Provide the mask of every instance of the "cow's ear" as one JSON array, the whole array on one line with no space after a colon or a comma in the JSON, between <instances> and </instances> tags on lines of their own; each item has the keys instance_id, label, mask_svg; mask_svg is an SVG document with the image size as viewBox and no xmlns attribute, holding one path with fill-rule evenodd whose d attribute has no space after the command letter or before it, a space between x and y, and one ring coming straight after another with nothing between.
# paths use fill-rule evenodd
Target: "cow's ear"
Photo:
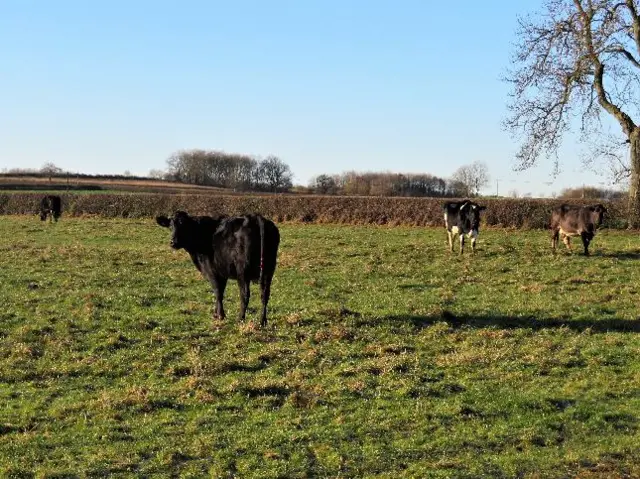
<instances>
[{"instance_id":1,"label":"cow's ear","mask_svg":"<svg viewBox=\"0 0 640 479\"><path fill-rule=\"evenodd\" d=\"M157 224L163 227L169 227L170 225L170 220L168 217L164 216L156 216L156 220Z\"/></svg>"}]
</instances>

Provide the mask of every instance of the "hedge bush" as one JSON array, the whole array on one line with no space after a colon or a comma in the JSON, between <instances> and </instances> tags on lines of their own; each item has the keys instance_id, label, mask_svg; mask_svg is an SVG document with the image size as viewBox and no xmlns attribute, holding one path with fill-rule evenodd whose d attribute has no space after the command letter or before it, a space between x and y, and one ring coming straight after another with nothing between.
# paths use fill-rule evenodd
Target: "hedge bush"
<instances>
[{"instance_id":1,"label":"hedge bush","mask_svg":"<svg viewBox=\"0 0 640 479\"><path fill-rule=\"evenodd\" d=\"M231 215L258 212L278 222L287 221L314 223L377 224L425 226L443 225L442 203L451 199L431 198L364 197L312 196L294 195L251 195L143 194L84 194L62 193L63 216L83 216L87 215L107 217L140 218L153 217L160 214L170 214L178 208L197 215L227 214ZM548 228L551 208L564 202L574 204L594 204L583 200L506 199L481 199L476 202L488 206L483 215L483 225L510 228ZM42 193L0 193L0 214L37 214ZM625 201L602 201L609 213L605 218L605 228L627 228Z\"/></svg>"}]
</instances>

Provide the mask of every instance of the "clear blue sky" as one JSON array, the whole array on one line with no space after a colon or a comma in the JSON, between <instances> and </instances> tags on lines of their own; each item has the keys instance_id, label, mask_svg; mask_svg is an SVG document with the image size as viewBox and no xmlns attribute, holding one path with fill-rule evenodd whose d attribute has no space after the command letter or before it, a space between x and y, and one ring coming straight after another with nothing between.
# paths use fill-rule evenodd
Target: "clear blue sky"
<instances>
[{"instance_id":1,"label":"clear blue sky","mask_svg":"<svg viewBox=\"0 0 640 479\"><path fill-rule=\"evenodd\" d=\"M501 127L509 87L499 80L508 67L511 45L515 40L516 16L536 9L540 3L533 0L481 2L476 1L434 2L425 0L155 1L5 0L0 3L0 168L37 168L50 161L63 168L86 173L148 173L149 169L164 168L167 156L178 149L201 148L260 155L276 154L291 166L297 183L306 184L312 175L352 170L383 170L432 173L447 178L457 167L479 159L488 163L493 182L499 177L501 193L512 189L536 195L569 186L604 182L604 177L582 173L574 138L568 136L562 158L563 173L550 185L552 165L544 159L539 167L519 175L511 170L517 145Z\"/></svg>"}]
</instances>

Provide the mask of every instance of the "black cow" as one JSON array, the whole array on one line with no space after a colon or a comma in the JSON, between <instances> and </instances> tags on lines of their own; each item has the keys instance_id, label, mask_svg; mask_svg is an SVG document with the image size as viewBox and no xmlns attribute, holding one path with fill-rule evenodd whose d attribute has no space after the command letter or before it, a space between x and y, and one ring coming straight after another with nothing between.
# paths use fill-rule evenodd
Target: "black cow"
<instances>
[{"instance_id":1,"label":"black cow","mask_svg":"<svg viewBox=\"0 0 640 479\"><path fill-rule=\"evenodd\" d=\"M475 244L479 233L480 217L480 211L486 209L486 206L481 206L469 200L455 202L448 202L443 205L445 225L447 231L450 251L453 252L453 236L458 234L460 243L460 254L463 254L464 242L465 235L471 238L472 250L475 253Z\"/></svg>"},{"instance_id":2,"label":"black cow","mask_svg":"<svg viewBox=\"0 0 640 479\"><path fill-rule=\"evenodd\" d=\"M40 203L40 220L45 221L48 215L52 223L55 219L56 223L61 215L62 210L61 205L61 198L58 196L52 195L48 195L43 197Z\"/></svg>"},{"instance_id":3,"label":"black cow","mask_svg":"<svg viewBox=\"0 0 640 479\"><path fill-rule=\"evenodd\" d=\"M163 216L156 217L157 223L161 226L170 228L172 233L170 244L173 249L185 249L189 254L195 266L212 285L216 298L216 310L214 316L224 320L223 297L228 278L237 279L240 290L241 300L240 319L244 321L250 296L250 281L259 282L261 290L262 307L261 326L267 325L267 304L269 299L271 283L276 267L277 252L280 240L279 230L273 222L258 215L250 215L235 217L190 216L185 211L178 211L170 218Z\"/></svg>"},{"instance_id":4,"label":"black cow","mask_svg":"<svg viewBox=\"0 0 640 479\"><path fill-rule=\"evenodd\" d=\"M592 206L580 206L563 204L553 209L551 217L552 243L552 248L554 252L560 235L568 250L571 250L571 236L581 236L584 248L584 255L589 255L588 247L596 232L596 230L602 223L604 215L607 211L603 205L599 204Z\"/></svg>"}]
</instances>

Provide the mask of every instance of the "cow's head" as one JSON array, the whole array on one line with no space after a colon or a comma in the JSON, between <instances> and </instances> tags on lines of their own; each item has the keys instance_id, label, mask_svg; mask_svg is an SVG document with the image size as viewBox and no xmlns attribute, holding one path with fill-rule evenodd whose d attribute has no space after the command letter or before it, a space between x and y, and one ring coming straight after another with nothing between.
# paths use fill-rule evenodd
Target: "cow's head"
<instances>
[{"instance_id":1,"label":"cow's head","mask_svg":"<svg viewBox=\"0 0 640 479\"><path fill-rule=\"evenodd\" d=\"M601 204L598 204L590 207L591 213L591 218L593 222L596 226L600 226L602 223L604 215L607 211L605 207Z\"/></svg>"},{"instance_id":2,"label":"cow's head","mask_svg":"<svg viewBox=\"0 0 640 479\"><path fill-rule=\"evenodd\" d=\"M486 206L481 206L471 201L466 201L460 208L461 215L466 216L469 220L471 225L471 229L477 231L479 230L480 220L480 212L486 209Z\"/></svg>"},{"instance_id":3,"label":"cow's head","mask_svg":"<svg viewBox=\"0 0 640 479\"><path fill-rule=\"evenodd\" d=\"M193 241L196 235L196 223L185 211L176 211L171 218L164 216L156 216L156 222L163 227L170 228L171 234L170 246L175 249L188 248Z\"/></svg>"}]
</instances>

